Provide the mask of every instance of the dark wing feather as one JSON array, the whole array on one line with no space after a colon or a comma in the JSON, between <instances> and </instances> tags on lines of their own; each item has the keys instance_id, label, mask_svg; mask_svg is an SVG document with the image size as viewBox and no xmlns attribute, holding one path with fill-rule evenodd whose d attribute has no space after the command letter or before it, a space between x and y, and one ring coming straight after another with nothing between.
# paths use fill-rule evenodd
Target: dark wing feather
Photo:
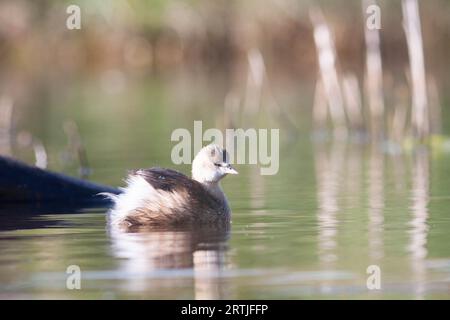
<instances>
[{"instance_id":1,"label":"dark wing feather","mask_svg":"<svg viewBox=\"0 0 450 320\"><path fill-rule=\"evenodd\" d=\"M132 174L141 176L151 185L156 189L159 189L170 192L178 192L187 194L192 205L194 207L205 209L216 208L219 204L219 200L215 198L204 188L202 184L192 179L181 173L174 170L155 167L148 169L141 169L137 170Z\"/></svg>"},{"instance_id":2,"label":"dark wing feather","mask_svg":"<svg viewBox=\"0 0 450 320\"><path fill-rule=\"evenodd\" d=\"M145 169L141 169L134 171L133 175L138 175L144 178L154 188L172 192L178 189L182 188L186 188L192 180L188 177L181 173L173 170L160 168L154 167L156 168Z\"/></svg>"}]
</instances>

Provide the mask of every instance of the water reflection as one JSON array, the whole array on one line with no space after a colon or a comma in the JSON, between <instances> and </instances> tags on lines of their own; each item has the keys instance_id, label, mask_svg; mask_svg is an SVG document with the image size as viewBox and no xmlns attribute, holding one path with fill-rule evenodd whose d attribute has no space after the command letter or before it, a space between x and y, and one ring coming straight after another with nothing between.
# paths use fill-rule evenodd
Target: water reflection
<instances>
[{"instance_id":1,"label":"water reflection","mask_svg":"<svg viewBox=\"0 0 450 320\"><path fill-rule=\"evenodd\" d=\"M429 152L427 148L419 149L413 156L412 179L411 202L412 217L410 224L410 241L408 248L410 253L411 265L415 285L414 288L415 297L418 299L424 299L426 280L426 270L425 259L427 256L427 246L428 226L427 222L429 214L428 210L430 186L429 160Z\"/></svg>"},{"instance_id":2,"label":"water reflection","mask_svg":"<svg viewBox=\"0 0 450 320\"><path fill-rule=\"evenodd\" d=\"M315 155L318 205L318 212L317 214L319 231L318 238L318 252L320 267L324 270L333 270L336 268L338 257L337 251L338 247L337 239L338 235L338 219L337 215L340 209L340 205L338 199L340 195L340 185L344 174L345 165L346 145L340 141L333 141L332 145L328 146L320 144L315 146ZM328 281L321 281L321 290L328 293L334 285Z\"/></svg>"},{"instance_id":3,"label":"water reflection","mask_svg":"<svg viewBox=\"0 0 450 320\"><path fill-rule=\"evenodd\" d=\"M345 233L339 230L348 230L350 225L357 227L360 225L359 216L352 216L351 220L346 219L355 207L367 206L368 218L366 223L368 256L367 265L372 264L379 265L382 269L387 259L393 259L386 252L386 241L389 241L390 234L386 234L386 209L392 206L389 195L385 190L392 182L392 187L401 199L410 194L410 208L411 212L409 217L401 217L397 214L395 219L403 219L408 226L407 230L399 232L408 235L405 254L410 260L410 264L413 290L416 298L423 298L426 290L426 270L427 246L430 192L430 157L428 148L424 147L416 150L412 155L406 153L386 155L378 144L368 145L346 144L339 141L334 141L330 144L322 143L315 143L315 157L318 210L317 214L318 232L318 255L321 268L330 270L340 265L342 257L340 253L344 244L337 240L344 240ZM330 286L326 283L322 283L323 290ZM411 167L405 166L409 161L413 162ZM397 229L395 237L401 237ZM366 246L363 242L357 246ZM392 198L396 203L399 198ZM406 183L411 176L410 184ZM338 237L341 232L342 236Z\"/></svg>"},{"instance_id":4,"label":"water reflection","mask_svg":"<svg viewBox=\"0 0 450 320\"><path fill-rule=\"evenodd\" d=\"M193 278L194 295L196 299L223 299L227 294L225 283L221 275L227 264L227 243L229 236L229 228L218 226L208 227L163 229L147 228L142 227L125 230L114 227L110 228L109 233L111 238L113 255L120 259L118 268L120 273L126 275L126 288L135 291L145 291L153 287L152 280L160 278L168 271L173 270L173 277L167 280L166 285L178 287L186 273Z\"/></svg>"},{"instance_id":5,"label":"water reflection","mask_svg":"<svg viewBox=\"0 0 450 320\"><path fill-rule=\"evenodd\" d=\"M372 145L371 147L368 171L368 182L369 220L368 230L369 236L369 256L372 263L379 263L379 260L384 256L383 247L383 229L384 215L383 211L385 206L384 189L385 184L384 179L384 156L376 145Z\"/></svg>"},{"instance_id":6,"label":"water reflection","mask_svg":"<svg viewBox=\"0 0 450 320\"><path fill-rule=\"evenodd\" d=\"M12 203L6 204L2 203L0 206L0 232L4 231L25 230L25 229L36 230L56 226L60 223L60 219L55 218L53 219L49 218L49 215L72 214L81 214L85 212L89 212L104 213L105 204L92 205L91 203L82 202L78 203L70 203L48 202L46 203L40 202L34 203Z\"/></svg>"},{"instance_id":7,"label":"water reflection","mask_svg":"<svg viewBox=\"0 0 450 320\"><path fill-rule=\"evenodd\" d=\"M317 214L319 231L318 238L318 253L321 269L334 270L337 258L337 227L338 223L336 215L339 209L338 198L340 177L343 171L345 148L344 144L337 142L332 145L330 152L324 145L316 145L315 154L318 204L318 212ZM327 281L321 282L321 289L326 291L330 289L332 284Z\"/></svg>"}]
</instances>

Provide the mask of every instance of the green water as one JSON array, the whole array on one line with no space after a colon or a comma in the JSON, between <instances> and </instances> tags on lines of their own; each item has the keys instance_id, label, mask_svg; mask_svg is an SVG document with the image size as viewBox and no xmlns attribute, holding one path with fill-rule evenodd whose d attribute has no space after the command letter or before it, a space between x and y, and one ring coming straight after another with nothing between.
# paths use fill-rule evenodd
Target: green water
<instances>
[{"instance_id":1,"label":"green water","mask_svg":"<svg viewBox=\"0 0 450 320\"><path fill-rule=\"evenodd\" d=\"M310 101L298 91L289 95L280 90L275 92L280 104L288 110L300 129L295 131L275 121L249 122L248 127L280 128L280 168L277 175L261 176L256 165L237 165L240 175L226 178L222 183L234 213L230 231L216 232L209 230L156 230L127 233L107 229L104 209L86 209L79 213L44 214L37 216L16 215L13 208L0 218L0 298L70 298L106 299L117 298L173 299L215 298L232 299L273 298L278 299L367 299L399 299L450 298L450 195L450 154L443 149L425 149L399 154L383 152L383 147L341 141L313 142L310 133ZM95 79L82 80L66 92L50 86L36 93L38 99L24 104L18 126L31 132L46 145L50 169L77 176L77 161L61 161L67 143L61 125L69 118L77 123L87 151L92 173L89 180L119 186L128 169L160 165L189 173L189 165L175 166L170 159L171 148L170 133L177 128L193 129L193 120L204 120L204 129L223 123L222 108L227 89L220 80L181 78L173 79L143 79L130 83L116 93L105 92ZM66 286L68 265L78 265L81 270L81 290L68 290ZM369 290L366 285L369 265L378 265L381 271L381 290ZM15 155L32 162L29 150L15 149Z\"/></svg>"}]
</instances>

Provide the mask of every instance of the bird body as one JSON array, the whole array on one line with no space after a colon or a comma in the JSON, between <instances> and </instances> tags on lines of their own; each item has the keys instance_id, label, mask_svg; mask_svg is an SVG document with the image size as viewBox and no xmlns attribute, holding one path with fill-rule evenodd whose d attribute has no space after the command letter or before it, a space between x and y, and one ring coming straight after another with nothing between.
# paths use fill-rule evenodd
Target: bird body
<instances>
[{"instance_id":1,"label":"bird body","mask_svg":"<svg viewBox=\"0 0 450 320\"><path fill-rule=\"evenodd\" d=\"M227 199L220 185L220 181L226 174L237 174L236 170L229 165L227 152L217 145L210 145L203 148L193 161L192 178L174 170L160 168L140 169L131 172L126 179L127 185L119 195L108 195L114 202L114 207L109 214L109 221L113 224L125 226L150 225L183 225L229 223L231 212Z\"/></svg>"}]
</instances>

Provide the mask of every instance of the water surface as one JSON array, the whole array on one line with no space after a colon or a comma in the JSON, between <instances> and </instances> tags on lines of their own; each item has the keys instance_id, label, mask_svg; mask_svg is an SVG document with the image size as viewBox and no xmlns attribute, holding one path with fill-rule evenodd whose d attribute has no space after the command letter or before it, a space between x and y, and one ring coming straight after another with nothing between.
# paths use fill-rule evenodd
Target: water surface
<instances>
[{"instance_id":1,"label":"water surface","mask_svg":"<svg viewBox=\"0 0 450 320\"><path fill-rule=\"evenodd\" d=\"M450 195L450 154L443 148L434 151L425 147L402 153L387 153L383 145L370 145L346 141L316 141L311 138L308 109L311 102L298 93L278 102L297 116L300 129L296 132L274 121L260 126L281 129L280 171L275 176L260 176L258 166L246 165L237 166L240 175L227 177L222 183L234 211L230 230L139 230L128 233L108 228L105 219L106 209L84 209L79 212L42 212L38 215L24 214L17 208L2 209L0 227L0 298L77 298L100 299L123 298L166 299L253 299L264 298L285 299L339 299L397 299L450 298ZM106 92L93 80L74 87L75 94L55 94L55 88L48 88L24 113L21 124L42 139L47 148L50 169L77 175L77 161L63 161L66 143L61 124L69 118L77 123L87 150L92 173L90 180L120 186L127 169L160 165L189 173L189 165L175 166L170 159L171 148L170 133L178 127L192 129L194 120L204 120L204 128L216 126L222 116L223 99L227 91L219 84L210 90L203 89L217 85L201 79L177 79L159 81L149 79L111 93ZM78 265L82 272L81 290L67 290L66 284L68 265ZM367 269L372 264L381 268L382 290L367 290ZM21 159L33 159L25 150L16 150ZM279 91L274 91L277 97L285 96Z\"/></svg>"}]
</instances>

